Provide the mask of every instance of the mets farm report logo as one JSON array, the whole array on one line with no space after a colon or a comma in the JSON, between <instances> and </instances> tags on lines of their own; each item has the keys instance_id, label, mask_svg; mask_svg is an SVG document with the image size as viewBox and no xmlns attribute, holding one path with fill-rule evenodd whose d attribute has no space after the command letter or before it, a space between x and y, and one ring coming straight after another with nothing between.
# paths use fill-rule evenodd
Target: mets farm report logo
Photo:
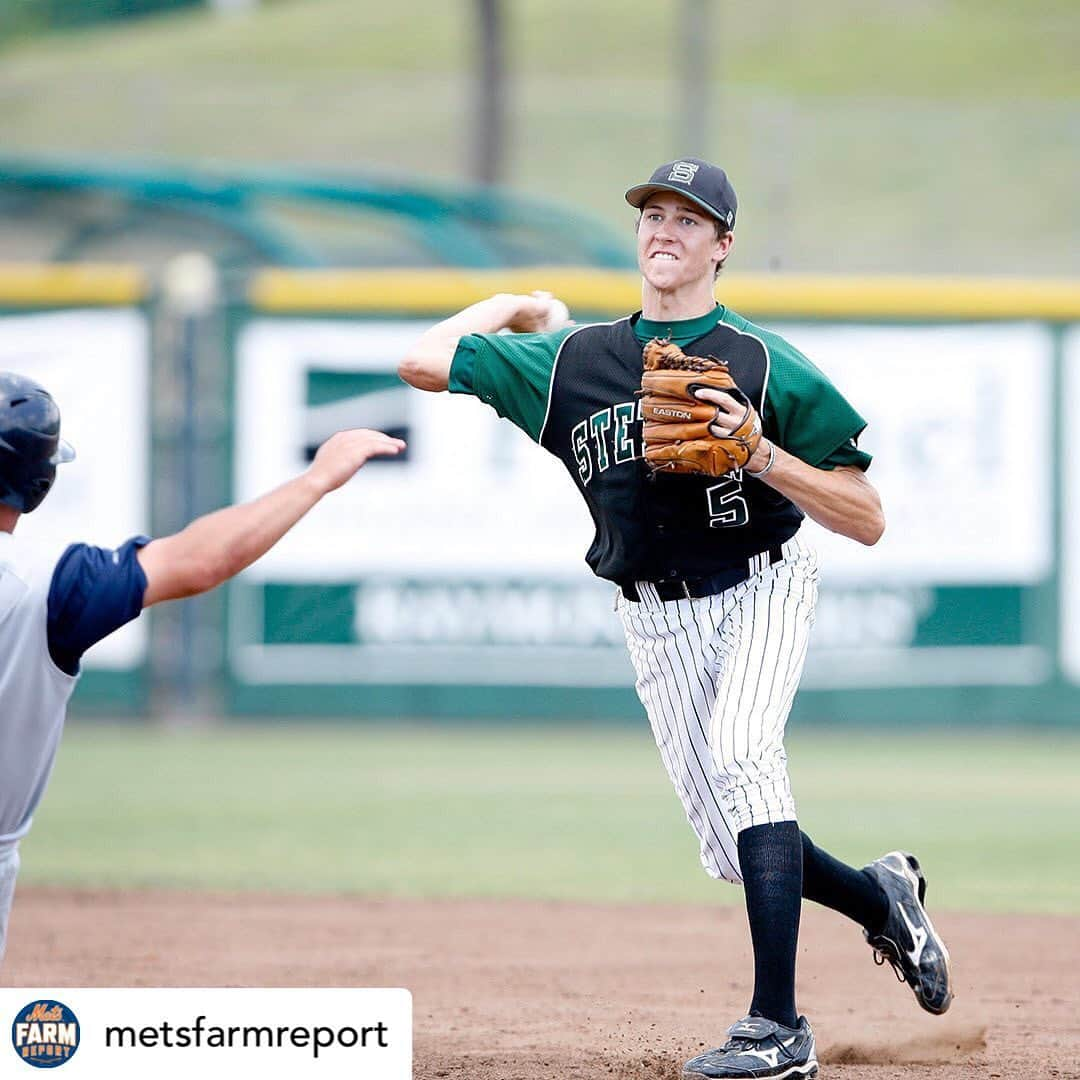
<instances>
[{"instance_id":1,"label":"mets farm report logo","mask_svg":"<svg viewBox=\"0 0 1080 1080\"><path fill-rule=\"evenodd\" d=\"M37 1068L53 1068L64 1064L73 1056L79 1045L80 1035L79 1023L73 1011L62 1003L47 999L32 1002L19 1011L12 1025L12 1038L15 1051L24 1062Z\"/></svg>"}]
</instances>

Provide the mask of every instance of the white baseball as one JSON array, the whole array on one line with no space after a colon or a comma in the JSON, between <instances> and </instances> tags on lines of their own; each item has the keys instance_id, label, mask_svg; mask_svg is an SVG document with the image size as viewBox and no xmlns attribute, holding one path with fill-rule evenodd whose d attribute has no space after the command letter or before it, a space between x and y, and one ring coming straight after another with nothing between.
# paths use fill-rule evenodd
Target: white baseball
<instances>
[{"instance_id":1,"label":"white baseball","mask_svg":"<svg viewBox=\"0 0 1080 1080\"><path fill-rule=\"evenodd\" d=\"M554 330L568 325L571 321L570 313L566 304L558 298L551 297L549 301L549 307L547 316L545 320L545 330Z\"/></svg>"}]
</instances>

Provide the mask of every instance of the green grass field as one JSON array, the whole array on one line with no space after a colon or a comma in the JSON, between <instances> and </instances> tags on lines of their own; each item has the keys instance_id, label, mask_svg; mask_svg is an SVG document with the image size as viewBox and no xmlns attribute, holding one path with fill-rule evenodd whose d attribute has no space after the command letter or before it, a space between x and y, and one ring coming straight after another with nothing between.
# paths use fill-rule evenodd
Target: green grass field
<instances>
[{"instance_id":1,"label":"green grass field","mask_svg":"<svg viewBox=\"0 0 1080 1080\"><path fill-rule=\"evenodd\" d=\"M430 897L489 896L636 902L740 901L740 891L710 882L698 866L696 847L647 731L613 727L572 728L275 726L173 732L82 723L67 732L54 778L23 851L23 881L78 886L338 892ZM1080 856L1075 831L1080 815L1080 737L1059 734L980 735L974 731L961 735L807 732L789 740L793 780L803 825L822 846L857 864L898 845L916 851L928 867L935 906L987 911L1080 912Z\"/></svg>"},{"instance_id":2,"label":"green grass field","mask_svg":"<svg viewBox=\"0 0 1080 1080\"><path fill-rule=\"evenodd\" d=\"M629 230L630 216L620 193L657 162L692 151L724 160L741 196L739 247L732 269L1080 273L1079 221L1076 53L1080 45L1080 7L1068 0L823 1L812 6L781 0L714 5L707 145L691 148L680 144L678 4L627 5L616 0L513 0L507 3L512 122L506 181L510 186L598 215ZM0 140L4 152L338 168L451 179L469 175L473 3L279 0L246 19L222 19L203 11L8 44L0 72Z\"/></svg>"}]
</instances>

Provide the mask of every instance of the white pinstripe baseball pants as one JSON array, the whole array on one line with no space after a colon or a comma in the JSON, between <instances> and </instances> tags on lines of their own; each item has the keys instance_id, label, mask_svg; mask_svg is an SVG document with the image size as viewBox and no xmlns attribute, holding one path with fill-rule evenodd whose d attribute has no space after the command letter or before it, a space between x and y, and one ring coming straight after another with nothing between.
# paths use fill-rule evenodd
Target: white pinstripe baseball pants
<instances>
[{"instance_id":1,"label":"white pinstripe baseball pants","mask_svg":"<svg viewBox=\"0 0 1080 1080\"><path fill-rule=\"evenodd\" d=\"M796 536L782 546L783 559L752 574L747 581L708 598L661 601L649 583L638 583L640 601L629 601L619 592L616 603L637 677L635 686L647 713L662 759L700 843L702 865L710 876L741 883L736 839L739 832L752 826L796 819L783 744L784 729L803 668L817 596L818 572L817 556L811 546Z\"/></svg>"}]
</instances>

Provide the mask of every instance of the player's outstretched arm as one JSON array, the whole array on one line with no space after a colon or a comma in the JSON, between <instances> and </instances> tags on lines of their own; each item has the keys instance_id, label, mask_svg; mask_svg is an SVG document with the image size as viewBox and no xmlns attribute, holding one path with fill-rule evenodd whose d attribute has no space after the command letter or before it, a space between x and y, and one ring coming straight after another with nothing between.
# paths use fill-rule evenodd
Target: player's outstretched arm
<instances>
[{"instance_id":1,"label":"player's outstretched arm","mask_svg":"<svg viewBox=\"0 0 1080 1080\"><path fill-rule=\"evenodd\" d=\"M397 372L404 381L419 389L431 391L443 391L448 388L450 367L461 336L474 333L496 333L504 329L522 333L553 331L570 324L569 314L564 304L549 293L538 291L528 295L497 294L468 307L426 331L400 362Z\"/></svg>"},{"instance_id":2,"label":"player's outstretched arm","mask_svg":"<svg viewBox=\"0 0 1080 1080\"><path fill-rule=\"evenodd\" d=\"M373 456L397 455L406 445L403 441L376 431L357 429L336 433L321 446L307 471L250 503L229 507L201 517L176 534L153 541L140 550L137 557L148 581L142 607L209 591L235 575L262 556L325 495L343 485Z\"/></svg>"},{"instance_id":3,"label":"player's outstretched arm","mask_svg":"<svg viewBox=\"0 0 1080 1080\"><path fill-rule=\"evenodd\" d=\"M759 479L782 494L823 527L867 545L874 545L884 533L885 520L877 490L858 466L844 466L833 469L819 469L786 452L763 437L745 469L751 474L767 470ZM696 391L699 398L719 406L720 411L713 425L716 434L726 434L736 426L742 415L742 409L725 392L703 388Z\"/></svg>"}]
</instances>

